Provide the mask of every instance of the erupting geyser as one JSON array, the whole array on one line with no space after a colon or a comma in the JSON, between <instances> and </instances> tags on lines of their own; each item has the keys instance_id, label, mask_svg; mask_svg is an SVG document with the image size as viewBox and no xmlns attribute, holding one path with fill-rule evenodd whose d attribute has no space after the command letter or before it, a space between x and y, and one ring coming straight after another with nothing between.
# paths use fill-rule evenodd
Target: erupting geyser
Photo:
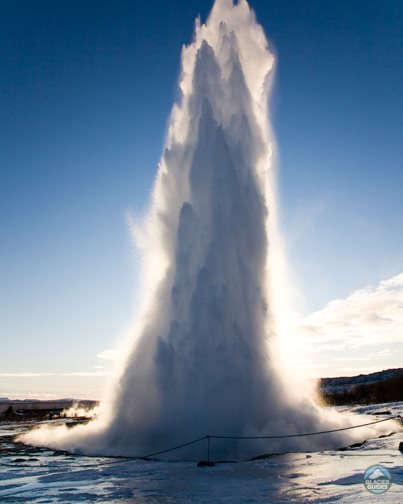
<instances>
[{"instance_id":1,"label":"erupting geyser","mask_svg":"<svg viewBox=\"0 0 403 504\"><path fill-rule=\"evenodd\" d=\"M181 102L173 107L164 151L155 183L151 207L142 232L144 247L144 303L135 328L135 341L111 396L97 420L71 430L58 429L34 431L23 438L28 442L100 454L139 455L158 450L208 434L249 435L307 432L346 425L350 420L325 413L307 397L301 397L284 384L275 364L276 358L273 342L278 328L281 282L279 258L281 254L276 223L275 181L273 171L273 140L267 117L268 97L274 62L263 31L246 1L217 0L205 25L196 21L194 41L182 52ZM279 448L278 444L215 442L215 455L247 455ZM316 443L342 443L340 433L332 437L300 438L282 442L281 448L311 448ZM169 458L193 456L195 447L171 454ZM353 430L348 439L358 433Z\"/></svg>"}]
</instances>

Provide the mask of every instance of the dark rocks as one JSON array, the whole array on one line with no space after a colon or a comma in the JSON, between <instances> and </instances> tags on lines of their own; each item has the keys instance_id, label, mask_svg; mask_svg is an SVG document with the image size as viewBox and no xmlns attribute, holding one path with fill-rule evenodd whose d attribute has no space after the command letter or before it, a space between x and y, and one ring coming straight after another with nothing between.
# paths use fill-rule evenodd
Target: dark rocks
<instances>
[{"instance_id":1,"label":"dark rocks","mask_svg":"<svg viewBox=\"0 0 403 504\"><path fill-rule=\"evenodd\" d=\"M208 461L204 460L198 462L197 467L214 467L215 465L215 463L209 460Z\"/></svg>"},{"instance_id":2,"label":"dark rocks","mask_svg":"<svg viewBox=\"0 0 403 504\"><path fill-rule=\"evenodd\" d=\"M366 441L361 442L355 443L349 446L350 449L352 449L360 447L366 443Z\"/></svg>"},{"instance_id":3,"label":"dark rocks","mask_svg":"<svg viewBox=\"0 0 403 504\"><path fill-rule=\"evenodd\" d=\"M284 455L284 453L266 453L264 454L259 455L252 457L254 458L249 459L249 461L265 460L266 459L279 456Z\"/></svg>"},{"instance_id":4,"label":"dark rocks","mask_svg":"<svg viewBox=\"0 0 403 504\"><path fill-rule=\"evenodd\" d=\"M395 432L391 432L388 434L386 434L378 436L378 440L379 439L390 437L395 434Z\"/></svg>"},{"instance_id":5,"label":"dark rocks","mask_svg":"<svg viewBox=\"0 0 403 504\"><path fill-rule=\"evenodd\" d=\"M363 442L355 443L346 447L337 448L339 449L336 451L345 451L358 448L362 446L366 443L365 439Z\"/></svg>"},{"instance_id":6,"label":"dark rocks","mask_svg":"<svg viewBox=\"0 0 403 504\"><path fill-rule=\"evenodd\" d=\"M403 455L403 441L399 443L399 450Z\"/></svg>"}]
</instances>

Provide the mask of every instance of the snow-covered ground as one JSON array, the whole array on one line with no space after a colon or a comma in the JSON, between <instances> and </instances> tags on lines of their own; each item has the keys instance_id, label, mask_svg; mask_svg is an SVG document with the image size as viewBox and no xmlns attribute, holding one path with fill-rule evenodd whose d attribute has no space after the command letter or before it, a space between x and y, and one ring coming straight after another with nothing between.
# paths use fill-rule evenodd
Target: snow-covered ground
<instances>
[{"instance_id":1,"label":"snow-covered ground","mask_svg":"<svg viewBox=\"0 0 403 504\"><path fill-rule=\"evenodd\" d=\"M116 503L279 503L325 503L334 502L346 504L389 503L403 503L403 457L397 447L403 439L402 431L381 439L369 440L361 447L344 451L334 451L277 455L261 461L218 464L214 467L198 468L194 462L153 462L95 457L73 456L65 453L13 444L10 436L28 429L30 424L1 423L0 431L0 502L9 503L99 502ZM364 473L368 467L379 463L388 469L392 477L392 485L386 493L375 495L368 492L363 484ZM403 402L354 408L359 413L370 413L390 410L395 414L403 414Z\"/></svg>"}]
</instances>

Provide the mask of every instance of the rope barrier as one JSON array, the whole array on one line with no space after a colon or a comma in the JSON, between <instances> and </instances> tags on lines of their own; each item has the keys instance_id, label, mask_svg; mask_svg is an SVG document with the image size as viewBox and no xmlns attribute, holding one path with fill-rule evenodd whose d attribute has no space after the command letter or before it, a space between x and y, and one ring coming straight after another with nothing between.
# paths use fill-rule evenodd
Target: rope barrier
<instances>
[{"instance_id":1,"label":"rope barrier","mask_svg":"<svg viewBox=\"0 0 403 504\"><path fill-rule=\"evenodd\" d=\"M282 435L272 436L274 435L264 436L234 436L212 435L207 435L185 443L157 452L152 453L144 456L134 457L129 457L127 458L140 459L148 459L155 456L174 451L179 449L202 441L207 440L208 444L208 461L210 458L210 439L222 439L241 440L264 439L280 439L311 436L320 435L360 428L396 419L402 420L401 415L396 415L390 417L358 425L322 431L306 433Z\"/></svg>"},{"instance_id":2,"label":"rope barrier","mask_svg":"<svg viewBox=\"0 0 403 504\"><path fill-rule=\"evenodd\" d=\"M239 440L246 439L282 439L287 438L302 437L311 436L343 431L358 428L375 424L383 422L397 418L400 418L400 414L396 416L392 417L354 426L322 431L316 432L296 434L283 435L273 436L210 436L211 438L222 439L235 439Z\"/></svg>"},{"instance_id":3,"label":"rope barrier","mask_svg":"<svg viewBox=\"0 0 403 504\"><path fill-rule=\"evenodd\" d=\"M182 444L174 447L147 455L142 457L135 457L133 458L138 458L145 459L149 458L166 453L194 444L204 440L208 438L208 436L204 436L202 437Z\"/></svg>"}]
</instances>

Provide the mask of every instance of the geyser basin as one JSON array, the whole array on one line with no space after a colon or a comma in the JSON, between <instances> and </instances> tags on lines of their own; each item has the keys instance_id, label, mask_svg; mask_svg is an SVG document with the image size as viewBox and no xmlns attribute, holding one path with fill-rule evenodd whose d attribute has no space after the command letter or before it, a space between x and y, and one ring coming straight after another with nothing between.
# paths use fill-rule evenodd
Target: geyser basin
<instances>
[{"instance_id":1,"label":"geyser basin","mask_svg":"<svg viewBox=\"0 0 403 504\"><path fill-rule=\"evenodd\" d=\"M142 232L144 243L144 303L134 331L134 341L109 402L105 403L99 419L86 426L66 431L59 429L33 432L23 438L28 442L98 454L139 455L156 451L208 434L225 435L293 434L344 426L352 421L345 416L333 416L317 407L310 398L291 391L278 369L274 342L278 332L283 284L278 272L281 268L281 249L276 220L276 196L273 163L274 144L268 119L268 98L275 62L262 29L246 1L217 0L206 23L196 22L194 40L182 52L181 101L173 107L165 148L156 178L151 207ZM260 452L342 445L375 431L338 433L313 439L300 438L266 443L232 443L216 441L215 457L249 457ZM192 446L170 457L198 457Z\"/></svg>"}]
</instances>

